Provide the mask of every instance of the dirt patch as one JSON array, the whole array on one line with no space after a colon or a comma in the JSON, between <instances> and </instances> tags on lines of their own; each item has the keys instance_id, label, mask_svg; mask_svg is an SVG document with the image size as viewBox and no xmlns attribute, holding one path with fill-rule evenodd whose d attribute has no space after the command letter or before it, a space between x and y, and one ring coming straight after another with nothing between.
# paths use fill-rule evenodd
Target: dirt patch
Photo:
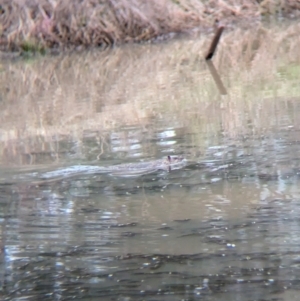
<instances>
[{"instance_id":1,"label":"dirt patch","mask_svg":"<svg viewBox=\"0 0 300 301\"><path fill-rule=\"evenodd\" d=\"M161 37L167 37L171 33L181 33L196 28L204 30L212 27L216 18L226 24L252 24L260 21L263 15L279 15L289 17L299 16L300 0L292 0L281 1L273 0L210 0L206 1L194 0L154 0L150 1L138 0L92 0L80 1L58 0L2 0L0 6L0 50L5 51L42 52L48 49L60 49L94 47L105 47L120 43L145 41Z\"/></svg>"}]
</instances>

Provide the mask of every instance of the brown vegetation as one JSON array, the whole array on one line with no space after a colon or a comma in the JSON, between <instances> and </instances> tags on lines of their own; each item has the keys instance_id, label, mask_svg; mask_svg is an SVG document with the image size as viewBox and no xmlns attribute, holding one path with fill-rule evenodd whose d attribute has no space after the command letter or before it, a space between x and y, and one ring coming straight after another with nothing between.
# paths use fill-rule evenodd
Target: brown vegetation
<instances>
[{"instance_id":1,"label":"brown vegetation","mask_svg":"<svg viewBox=\"0 0 300 301\"><path fill-rule=\"evenodd\" d=\"M204 147L203 132L210 137L216 137L220 131L220 119L222 126L222 132L228 136L233 137L240 135L262 135L274 128L284 116L291 116L290 125L300 128L296 107L299 102L299 83L300 39L299 34L300 24L279 27L246 30L238 29L224 34L213 62L227 91L227 95L220 95L203 58L210 41L206 36L195 39L177 39L165 44L145 45L129 45L103 51L89 51L67 55L47 56L25 61L3 61L0 65L0 161L9 163L30 164L50 161L68 154L71 141L80 156L87 152L92 160L106 151L112 136L124 141L124 146L129 145L131 137L126 129L132 128L131 135L141 143L144 152L155 156L154 144L147 143L163 128L176 128L177 133L194 133L195 152ZM252 120L251 128L247 123ZM90 142L87 146L85 138ZM92 140L95 147L91 148Z\"/></svg>"},{"instance_id":2,"label":"brown vegetation","mask_svg":"<svg viewBox=\"0 0 300 301\"><path fill-rule=\"evenodd\" d=\"M132 41L143 41L148 40L171 33L185 32L194 28L206 28L211 27L215 19L219 19L228 24L232 24L237 21L248 23L258 20L262 14L274 14L278 13L292 16L296 16L300 7L300 0L279 1L275 0L210 0L206 1L196 0L92 0L79 1L59 0L0 0L0 50L42 51L46 49L59 49L79 47L102 46L109 46L116 43L122 43Z\"/></svg>"}]
</instances>

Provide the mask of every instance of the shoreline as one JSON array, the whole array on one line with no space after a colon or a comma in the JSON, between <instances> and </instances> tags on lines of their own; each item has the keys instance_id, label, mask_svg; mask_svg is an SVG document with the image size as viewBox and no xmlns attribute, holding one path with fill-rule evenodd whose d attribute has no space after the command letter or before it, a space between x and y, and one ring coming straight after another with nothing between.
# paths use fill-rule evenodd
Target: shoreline
<instances>
[{"instance_id":1,"label":"shoreline","mask_svg":"<svg viewBox=\"0 0 300 301\"><path fill-rule=\"evenodd\" d=\"M104 49L129 43L159 42L171 39L181 34L206 33L212 31L215 21L219 20L227 29L238 28L247 28L261 24L266 20L291 20L300 18L300 3L295 0L285 1L285 3L277 3L283 1L269 0L260 1L252 0L238 0L224 1L210 0L203 3L198 0L153 0L146 3L142 0L99 1L87 0L80 3L75 3L64 0L51 1L47 0L4 0L0 7L0 57L7 56L15 56L28 53L58 53L71 50L82 50L92 48Z\"/></svg>"}]
</instances>

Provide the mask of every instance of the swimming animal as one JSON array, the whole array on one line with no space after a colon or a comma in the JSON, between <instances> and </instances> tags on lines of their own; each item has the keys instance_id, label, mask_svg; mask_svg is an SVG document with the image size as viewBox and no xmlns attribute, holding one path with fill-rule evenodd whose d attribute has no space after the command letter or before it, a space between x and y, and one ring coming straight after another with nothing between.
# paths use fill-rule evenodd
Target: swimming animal
<instances>
[{"instance_id":1,"label":"swimming animal","mask_svg":"<svg viewBox=\"0 0 300 301\"><path fill-rule=\"evenodd\" d=\"M74 176L78 175L108 173L117 176L134 176L146 174L151 173L158 170L164 170L169 171L181 168L186 165L186 159L182 156L167 156L166 158L162 159L132 163L128 163L108 166L81 165L77 165L64 168L44 173L40 175L39 179L53 179L59 177L65 178Z\"/></svg>"}]
</instances>

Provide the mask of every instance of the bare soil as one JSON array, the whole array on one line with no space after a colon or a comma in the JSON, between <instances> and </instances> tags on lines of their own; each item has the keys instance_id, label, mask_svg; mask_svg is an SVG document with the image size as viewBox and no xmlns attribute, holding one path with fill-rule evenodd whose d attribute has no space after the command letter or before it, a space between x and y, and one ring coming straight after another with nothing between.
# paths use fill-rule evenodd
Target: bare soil
<instances>
[{"instance_id":1,"label":"bare soil","mask_svg":"<svg viewBox=\"0 0 300 301\"><path fill-rule=\"evenodd\" d=\"M252 25L260 22L267 16L278 16L290 18L297 18L300 14L300 0L168 0L90 0L80 1L58 0L0 0L0 51L42 52L51 49L62 50L66 49L94 47L108 47L116 44L147 41L162 37L167 38L172 33L190 32L192 29L205 30L212 27L216 19L227 25L232 26Z\"/></svg>"}]
</instances>

